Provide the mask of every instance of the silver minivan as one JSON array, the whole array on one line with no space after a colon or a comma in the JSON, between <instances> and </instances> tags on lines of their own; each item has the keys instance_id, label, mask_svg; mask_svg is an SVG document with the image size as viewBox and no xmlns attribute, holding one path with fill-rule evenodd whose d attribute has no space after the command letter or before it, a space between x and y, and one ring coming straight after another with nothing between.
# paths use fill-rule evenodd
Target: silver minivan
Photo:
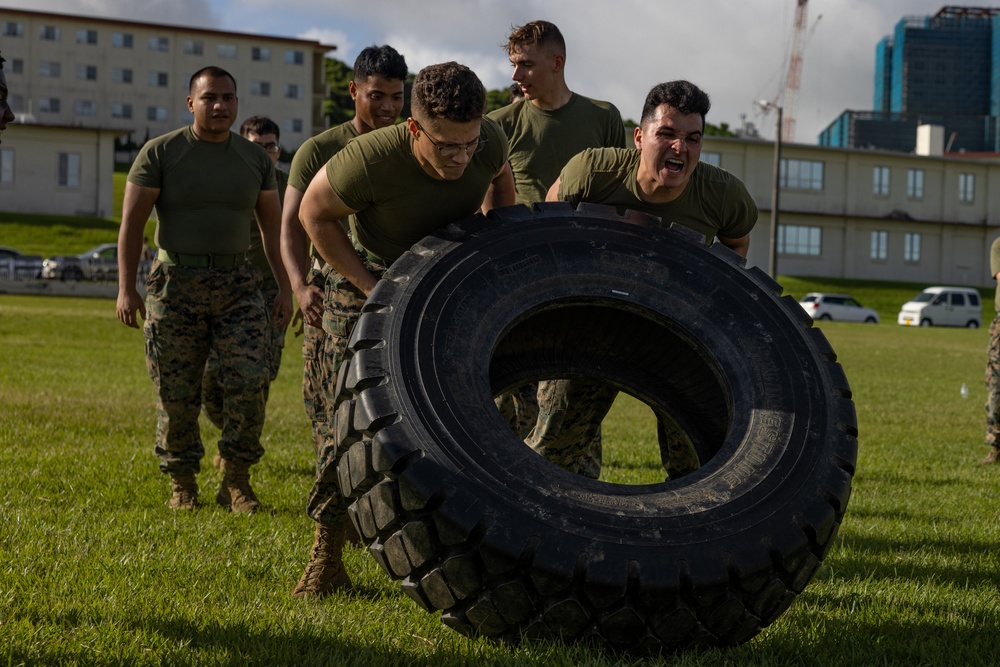
<instances>
[{"instance_id":1,"label":"silver minivan","mask_svg":"<svg viewBox=\"0 0 1000 667\"><path fill-rule=\"evenodd\" d=\"M953 326L975 328L982 326L982 309L980 296L977 290L969 288L945 286L935 286L928 288L903 305L898 315L898 324L906 326Z\"/></svg>"}]
</instances>

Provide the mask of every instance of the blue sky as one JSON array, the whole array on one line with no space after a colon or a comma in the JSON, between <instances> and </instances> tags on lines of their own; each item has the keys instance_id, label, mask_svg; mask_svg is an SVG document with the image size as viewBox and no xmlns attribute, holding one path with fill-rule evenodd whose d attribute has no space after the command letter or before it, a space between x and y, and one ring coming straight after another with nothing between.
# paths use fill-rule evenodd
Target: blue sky
<instances>
[{"instance_id":1,"label":"blue sky","mask_svg":"<svg viewBox=\"0 0 1000 667\"><path fill-rule=\"evenodd\" d=\"M511 26L541 18L557 23L568 41L567 80L573 91L617 104L624 117L637 119L646 92L658 82L685 77L708 91L714 103L708 121L738 126L745 120L758 125L763 136L773 137L774 118L764 116L753 101L776 98L780 94L791 38L796 0L424 0L369 0L350 2L335 0L0 0L0 18L5 7L186 25L225 30L314 39L338 46L335 56L351 64L360 49L372 43L390 43L404 55L412 72L433 63L456 59L474 69L489 89L508 86L510 69L502 45ZM871 109L875 45L905 15L932 15L947 3L937 0L808 0L809 22L800 89L794 106L798 142L815 144L817 135L845 109Z\"/></svg>"}]
</instances>

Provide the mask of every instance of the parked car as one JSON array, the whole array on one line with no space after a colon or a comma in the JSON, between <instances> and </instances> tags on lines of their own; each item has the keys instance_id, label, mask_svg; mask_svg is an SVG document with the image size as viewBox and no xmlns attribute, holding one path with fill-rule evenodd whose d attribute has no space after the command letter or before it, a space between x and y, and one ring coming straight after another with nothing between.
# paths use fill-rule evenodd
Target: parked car
<instances>
[{"instance_id":1,"label":"parked car","mask_svg":"<svg viewBox=\"0 0 1000 667\"><path fill-rule=\"evenodd\" d=\"M897 319L898 325L911 326L955 326L973 328L982 327L982 309L979 291L970 288L946 286L935 286L927 288L902 306Z\"/></svg>"},{"instance_id":2,"label":"parked car","mask_svg":"<svg viewBox=\"0 0 1000 667\"><path fill-rule=\"evenodd\" d=\"M815 320L835 320L861 322L876 324L880 321L878 313L872 309L864 307L850 295L813 292L805 295L799 302L800 306Z\"/></svg>"},{"instance_id":3,"label":"parked car","mask_svg":"<svg viewBox=\"0 0 1000 667\"><path fill-rule=\"evenodd\" d=\"M0 247L0 279L17 280L35 279L41 277L42 267L42 257L38 255L26 255L14 249L6 247Z\"/></svg>"},{"instance_id":4,"label":"parked car","mask_svg":"<svg viewBox=\"0 0 1000 667\"><path fill-rule=\"evenodd\" d=\"M42 268L42 277L49 279L72 280L117 280L118 269L117 262L117 243L104 243L78 255L63 255L51 257L44 260Z\"/></svg>"}]
</instances>

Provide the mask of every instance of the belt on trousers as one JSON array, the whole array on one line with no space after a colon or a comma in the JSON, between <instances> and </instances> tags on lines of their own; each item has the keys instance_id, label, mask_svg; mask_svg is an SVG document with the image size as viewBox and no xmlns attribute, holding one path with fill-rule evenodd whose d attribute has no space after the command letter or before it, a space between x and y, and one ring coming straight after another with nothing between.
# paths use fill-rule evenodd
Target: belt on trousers
<instances>
[{"instance_id":1,"label":"belt on trousers","mask_svg":"<svg viewBox=\"0 0 1000 667\"><path fill-rule=\"evenodd\" d=\"M157 259L163 263L184 266L207 268L220 267L230 267L239 266L246 262L246 253L228 254L192 254L171 252L160 248L157 253Z\"/></svg>"}]
</instances>

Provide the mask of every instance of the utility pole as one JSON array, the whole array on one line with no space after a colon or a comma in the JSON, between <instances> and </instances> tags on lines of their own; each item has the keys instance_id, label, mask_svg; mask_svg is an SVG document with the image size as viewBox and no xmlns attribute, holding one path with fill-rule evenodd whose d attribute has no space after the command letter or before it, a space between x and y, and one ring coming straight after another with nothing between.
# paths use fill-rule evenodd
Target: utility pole
<instances>
[{"instance_id":1,"label":"utility pole","mask_svg":"<svg viewBox=\"0 0 1000 667\"><path fill-rule=\"evenodd\" d=\"M761 100L756 103L765 114L773 110L777 112L774 148L771 218L771 223L769 233L769 245L768 274L777 281L778 230L780 215L780 173L782 149L783 107L773 102L765 100Z\"/></svg>"}]
</instances>

